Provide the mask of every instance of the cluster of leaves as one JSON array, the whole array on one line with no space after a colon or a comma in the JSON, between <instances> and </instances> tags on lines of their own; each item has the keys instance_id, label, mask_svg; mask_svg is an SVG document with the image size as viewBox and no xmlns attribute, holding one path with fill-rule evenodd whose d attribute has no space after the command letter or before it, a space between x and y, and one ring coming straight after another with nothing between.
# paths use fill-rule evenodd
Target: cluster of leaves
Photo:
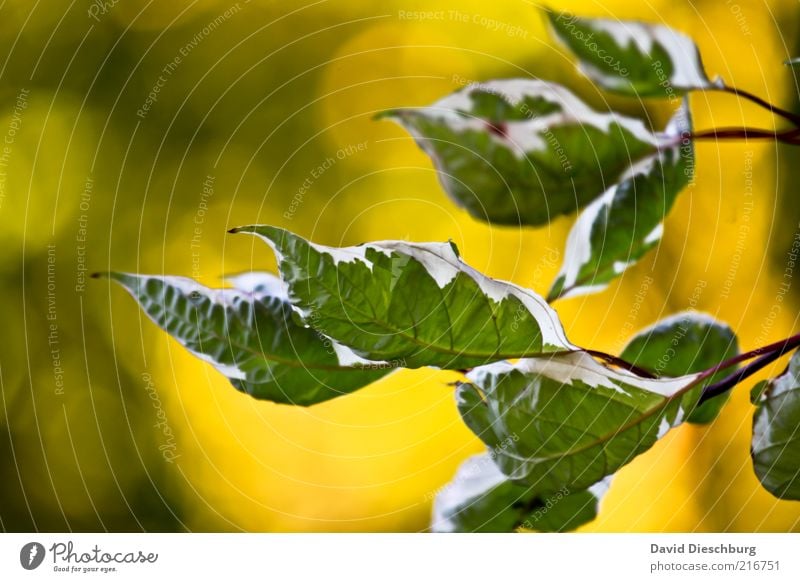
<instances>
[{"instance_id":1,"label":"cluster of leaves","mask_svg":"<svg viewBox=\"0 0 800 582\"><path fill-rule=\"evenodd\" d=\"M281 277L254 272L231 279L229 288L211 289L185 278L111 273L110 277L128 289L151 318L192 353L215 366L238 389L256 398L307 407L356 390L400 368L435 367L464 373L456 391L457 407L466 425L486 444L487 452L467 460L435 500L433 531L568 531L592 519L614 473L656 443L668 430L684 422L707 423L717 417L728 392L709 393L738 361L758 354L739 355L737 337L728 326L696 312L680 313L639 332L616 358L572 345L549 301L601 289L660 241L664 216L693 175L692 121L685 100L663 132L650 131L641 121L613 112L597 113L565 88L539 80L506 80L472 85L426 108L394 110L385 114L405 126L435 163L445 191L474 217L496 224L538 226L565 214L581 211L568 238L564 264L546 300L527 288L489 278L463 262L455 244L384 241L343 248L322 246L275 226L255 225L232 230L262 238L277 254ZM722 87L705 75L696 47L688 38L663 26L577 18L570 15L547 13L554 33L577 57L582 71L605 89L631 95L656 97ZM754 389L754 468L767 489L781 498L800 499L800 440L794 420L799 417L800 358L795 356L787 373Z\"/></svg>"}]
</instances>

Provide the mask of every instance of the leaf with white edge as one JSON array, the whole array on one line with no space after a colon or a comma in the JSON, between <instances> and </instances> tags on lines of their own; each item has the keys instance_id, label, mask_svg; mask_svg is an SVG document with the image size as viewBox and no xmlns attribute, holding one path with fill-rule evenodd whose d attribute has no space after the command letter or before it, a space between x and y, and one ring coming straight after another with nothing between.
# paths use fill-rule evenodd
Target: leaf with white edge
<instances>
[{"instance_id":1,"label":"leaf with white edge","mask_svg":"<svg viewBox=\"0 0 800 582\"><path fill-rule=\"evenodd\" d=\"M658 139L641 121L618 114L596 112L564 87L540 80L512 79L471 85L427 107L389 111L382 115L397 121L413 135L419 145L431 158L444 189L451 198L477 219L501 225L544 225L561 215L572 213L586 205L622 176L632 163L653 152L658 145Z\"/></svg>"},{"instance_id":2,"label":"leaf with white edge","mask_svg":"<svg viewBox=\"0 0 800 582\"><path fill-rule=\"evenodd\" d=\"M530 487L510 480L499 469L487 452L469 458L459 468L453 480L438 493L434 503L431 530L438 533L501 532L517 531L521 529L548 532L570 531L596 518L601 500L608 488L610 476L584 491L571 492L565 488L545 498L530 494Z\"/></svg>"},{"instance_id":3,"label":"leaf with white edge","mask_svg":"<svg viewBox=\"0 0 800 582\"><path fill-rule=\"evenodd\" d=\"M238 389L258 399L305 406L319 403L356 390L381 378L390 371L385 363L365 361L343 346L294 321L292 308L288 300L284 283L274 276L266 273L249 273L230 280L237 288L211 289L184 277L108 273L108 277L122 285L138 302L148 316L198 358L210 363Z\"/></svg>"},{"instance_id":4,"label":"leaf with white edge","mask_svg":"<svg viewBox=\"0 0 800 582\"><path fill-rule=\"evenodd\" d=\"M527 483L532 495L547 496L565 487L570 491L584 490L611 474L651 447L671 428L681 423L696 406L700 396L700 390L692 386L697 380L696 375L670 379L647 379L602 365L585 352L573 353L521 360L515 364L501 362L473 369L457 390L458 407L465 423L496 455L495 460L503 473L513 480Z\"/></svg>"},{"instance_id":5,"label":"leaf with white edge","mask_svg":"<svg viewBox=\"0 0 800 582\"><path fill-rule=\"evenodd\" d=\"M697 46L689 37L666 26L627 21L578 17L568 12L547 12L553 33L578 59L581 72L605 89L624 94L645 97L673 98L688 91L719 88L721 84L719 80L711 81L706 75Z\"/></svg>"},{"instance_id":6,"label":"leaf with white edge","mask_svg":"<svg viewBox=\"0 0 800 582\"><path fill-rule=\"evenodd\" d=\"M753 437L751 449L754 470L764 488L780 499L793 500L800 500L800 351L796 351L792 356L785 372L773 379L761 382L754 387L751 394L751 399L756 408L753 418Z\"/></svg>"},{"instance_id":7,"label":"leaf with white edge","mask_svg":"<svg viewBox=\"0 0 800 582\"><path fill-rule=\"evenodd\" d=\"M659 376L676 377L704 371L739 354L739 349L736 334L727 324L718 321L708 315L694 311L686 311L661 320L649 327L638 332L630 341L620 355L622 359ZM705 424L714 420L728 399L730 391L701 403L685 420L690 423ZM720 380L731 373L733 369L725 369L711 376L699 386L704 387Z\"/></svg>"},{"instance_id":8,"label":"leaf with white edge","mask_svg":"<svg viewBox=\"0 0 800 582\"><path fill-rule=\"evenodd\" d=\"M329 247L312 243L293 233L276 227L255 225L232 230L258 235L270 244L276 253L283 278L288 284L291 301L307 323L367 359L397 362L404 367L434 366L449 369L463 369L507 358L514 358L575 349L567 340L556 312L537 294L510 283L491 279L465 264L453 243L414 243L399 241L385 241L344 248Z\"/></svg>"},{"instance_id":9,"label":"leaf with white edge","mask_svg":"<svg viewBox=\"0 0 800 582\"><path fill-rule=\"evenodd\" d=\"M622 179L584 209L573 226L568 237L563 264L548 296L549 301L601 291L613 280L624 272L658 244L663 234L663 221L678 195L692 179L694 164L694 151L691 141L682 137L691 131L691 120L688 105L685 101L669 124L662 138L664 143L669 145L630 168Z\"/></svg>"}]
</instances>

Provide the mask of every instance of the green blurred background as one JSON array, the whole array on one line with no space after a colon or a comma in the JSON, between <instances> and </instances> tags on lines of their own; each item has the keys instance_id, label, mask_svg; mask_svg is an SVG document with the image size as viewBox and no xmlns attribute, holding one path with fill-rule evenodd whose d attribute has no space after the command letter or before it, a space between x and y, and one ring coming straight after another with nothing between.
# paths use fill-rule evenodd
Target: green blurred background
<instances>
[{"instance_id":1,"label":"green blurred background","mask_svg":"<svg viewBox=\"0 0 800 582\"><path fill-rule=\"evenodd\" d=\"M333 0L304 3L216 0L181 3L137 0L0 0L0 232L3 291L0 312L0 530L227 531L422 531L428 524L432 495L480 445L458 418L447 373L419 370L399 373L358 393L305 410L258 402L233 390L212 368L190 356L145 318L124 291L84 277L91 271L110 269L192 276L211 286L223 275L251 268L275 269L269 250L249 239L225 235L228 227L255 222L278 224L326 244L354 244L372 239L455 240L467 262L492 275L546 292L555 273L571 220L565 218L539 230L494 229L472 220L443 195L429 161L400 128L370 118L387 107L425 105L471 81L520 76L552 79L571 87L597 108L618 107L661 126L670 114L669 104L623 100L603 94L575 72L570 60L548 37L536 4L522 0L438 2ZM678 310L696 307L731 323L745 350L786 336L798 328L795 288L782 291L787 252L798 229L797 153L755 142L697 145L697 181L678 199L661 246L602 294L556 304L573 342L617 353L635 330ZM620 472L591 531L783 531L800 529L800 505L777 501L759 487L748 462L751 406L742 385L720 419L709 427L681 427ZM697 39L710 74L797 110L797 81L780 62L796 52L800 8L794 0L654 1L642 4L620 1L550 3L554 7L588 15L645 19L680 28ZM730 96L697 94L691 99L697 127L773 124L771 116ZM413 12L439 11L427 19Z\"/></svg>"}]
</instances>

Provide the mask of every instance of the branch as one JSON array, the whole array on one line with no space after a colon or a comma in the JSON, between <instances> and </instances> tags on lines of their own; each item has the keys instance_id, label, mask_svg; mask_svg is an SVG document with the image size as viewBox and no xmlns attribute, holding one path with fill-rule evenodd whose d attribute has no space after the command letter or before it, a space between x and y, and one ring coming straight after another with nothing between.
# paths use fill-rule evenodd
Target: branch
<instances>
[{"instance_id":1,"label":"branch","mask_svg":"<svg viewBox=\"0 0 800 582\"><path fill-rule=\"evenodd\" d=\"M701 140L706 139L717 140L730 140L767 139L789 144L794 145L800 145L800 128L795 128L779 131L770 130L758 128L740 127L732 127L730 128L717 128L690 133L682 136L682 139Z\"/></svg>"},{"instance_id":2,"label":"branch","mask_svg":"<svg viewBox=\"0 0 800 582\"><path fill-rule=\"evenodd\" d=\"M658 378L658 376L629 362L619 357L596 350L587 349L586 352L593 356L603 360L608 363L627 370L639 376L653 379Z\"/></svg>"},{"instance_id":3,"label":"branch","mask_svg":"<svg viewBox=\"0 0 800 582\"><path fill-rule=\"evenodd\" d=\"M787 344L793 346L800 345L800 332L788 338L743 353L724 361L709 369L699 374L702 379L712 376L718 372L739 363L780 349L784 349Z\"/></svg>"},{"instance_id":4,"label":"branch","mask_svg":"<svg viewBox=\"0 0 800 582\"><path fill-rule=\"evenodd\" d=\"M755 95L746 91L730 86L724 85L716 89L718 90L729 93L748 100L768 110L775 115L779 116L791 122L796 126L800 126L800 116L791 112L778 107Z\"/></svg>"},{"instance_id":5,"label":"branch","mask_svg":"<svg viewBox=\"0 0 800 582\"><path fill-rule=\"evenodd\" d=\"M734 372L725 378L715 383L709 385L704 389L699 402L700 404L731 389L738 384L785 354L789 351L800 346L800 333L785 340L759 348L726 361L702 373L699 379L703 379L714 374L718 370L724 369L742 360L751 358L755 355L760 355L760 357L746 366Z\"/></svg>"},{"instance_id":6,"label":"branch","mask_svg":"<svg viewBox=\"0 0 800 582\"><path fill-rule=\"evenodd\" d=\"M732 94L752 102L778 116L790 121L795 127L789 130L777 131L755 128L742 127L705 130L684 136L690 139L712 139L716 140L725 139L769 139L793 145L800 145L800 115L778 107L770 103L764 99L747 91L726 85L722 85L711 89Z\"/></svg>"}]
</instances>

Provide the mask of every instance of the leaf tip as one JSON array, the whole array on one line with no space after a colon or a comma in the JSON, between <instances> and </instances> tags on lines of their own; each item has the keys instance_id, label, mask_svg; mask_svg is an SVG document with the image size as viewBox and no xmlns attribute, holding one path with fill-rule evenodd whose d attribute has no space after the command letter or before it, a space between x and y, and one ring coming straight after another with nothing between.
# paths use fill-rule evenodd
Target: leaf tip
<instances>
[{"instance_id":1,"label":"leaf tip","mask_svg":"<svg viewBox=\"0 0 800 582\"><path fill-rule=\"evenodd\" d=\"M99 280L100 279L105 279L119 281L127 274L113 271L98 271L90 274L90 278Z\"/></svg>"},{"instance_id":2,"label":"leaf tip","mask_svg":"<svg viewBox=\"0 0 800 582\"><path fill-rule=\"evenodd\" d=\"M381 111L373 115L372 119L376 121L387 119L392 120L398 116L398 110L392 109Z\"/></svg>"},{"instance_id":3,"label":"leaf tip","mask_svg":"<svg viewBox=\"0 0 800 582\"><path fill-rule=\"evenodd\" d=\"M230 234L251 234L261 236L265 236L265 234L275 230L284 230L274 226L254 224L252 225L245 225L232 228L227 231Z\"/></svg>"},{"instance_id":4,"label":"leaf tip","mask_svg":"<svg viewBox=\"0 0 800 582\"><path fill-rule=\"evenodd\" d=\"M403 108L397 108L395 109L390 109L379 112L373 116L373 120L385 120L394 122L404 127L411 122L410 116L413 112L413 109Z\"/></svg>"},{"instance_id":5,"label":"leaf tip","mask_svg":"<svg viewBox=\"0 0 800 582\"><path fill-rule=\"evenodd\" d=\"M268 225L259 225L257 224L238 227L230 230L231 233L240 233L253 235L261 239L269 245L272 249L279 261L282 261L284 255L287 251L300 237L285 229L280 227Z\"/></svg>"},{"instance_id":6,"label":"leaf tip","mask_svg":"<svg viewBox=\"0 0 800 582\"><path fill-rule=\"evenodd\" d=\"M91 274L91 278L96 279L102 279L112 281L129 290L133 289L133 287L139 284L144 280L143 276L137 274L114 271L103 271L101 272L96 272Z\"/></svg>"},{"instance_id":7,"label":"leaf tip","mask_svg":"<svg viewBox=\"0 0 800 582\"><path fill-rule=\"evenodd\" d=\"M461 254L459 249L457 245L452 239L448 239L448 241L447 242L452 251L457 258L461 259Z\"/></svg>"},{"instance_id":8,"label":"leaf tip","mask_svg":"<svg viewBox=\"0 0 800 582\"><path fill-rule=\"evenodd\" d=\"M558 23L563 19L571 20L577 18L571 13L566 11L556 10L547 6L542 6L541 10L545 17L551 25L555 26Z\"/></svg>"}]
</instances>

